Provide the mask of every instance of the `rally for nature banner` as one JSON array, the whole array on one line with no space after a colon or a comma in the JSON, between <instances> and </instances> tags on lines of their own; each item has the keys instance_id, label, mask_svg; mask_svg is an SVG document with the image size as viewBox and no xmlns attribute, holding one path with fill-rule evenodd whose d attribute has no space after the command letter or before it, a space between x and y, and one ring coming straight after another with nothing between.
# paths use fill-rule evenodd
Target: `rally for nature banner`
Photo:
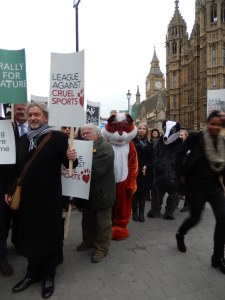
<instances>
[{"instance_id":1,"label":"rally for nature banner","mask_svg":"<svg viewBox=\"0 0 225 300\"><path fill-rule=\"evenodd\" d=\"M51 61L50 84L49 107L49 124L55 126L59 126L82 127L84 124L84 50L79 52L66 54L51 53Z\"/></svg>"},{"instance_id":2,"label":"rally for nature banner","mask_svg":"<svg viewBox=\"0 0 225 300\"><path fill-rule=\"evenodd\" d=\"M94 102L87 100L87 104L86 117L86 123L91 123L96 125L99 126L100 114L100 102Z\"/></svg>"},{"instance_id":3,"label":"rally for nature banner","mask_svg":"<svg viewBox=\"0 0 225 300\"><path fill-rule=\"evenodd\" d=\"M27 102L27 89L26 72L25 49L17 50L8 50L0 49L0 103L10 103L19 104Z\"/></svg>"}]
</instances>

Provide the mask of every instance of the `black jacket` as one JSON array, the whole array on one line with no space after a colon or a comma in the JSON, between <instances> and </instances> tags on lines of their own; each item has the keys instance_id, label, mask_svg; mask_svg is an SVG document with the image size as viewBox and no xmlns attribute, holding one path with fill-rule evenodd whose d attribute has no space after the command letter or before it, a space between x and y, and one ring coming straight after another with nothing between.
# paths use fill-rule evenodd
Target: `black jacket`
<instances>
[{"instance_id":1,"label":"black jacket","mask_svg":"<svg viewBox=\"0 0 225 300\"><path fill-rule=\"evenodd\" d=\"M18 212L17 235L17 248L24 256L31 257L38 257L58 252L62 246L63 235L62 202L61 175L61 163L68 167L68 160L66 156L68 145L68 139L66 135L58 131L53 131L51 138L46 144L32 163L28 170L24 181L22 195L21 206ZM26 134L19 139L17 147L17 169L19 174L31 153L29 153L29 141ZM42 135L38 141L38 145L45 136L46 135Z\"/></svg>"},{"instance_id":2,"label":"black jacket","mask_svg":"<svg viewBox=\"0 0 225 300\"><path fill-rule=\"evenodd\" d=\"M150 190L152 181L151 179L152 175L153 161L153 145L149 141L145 140L147 146L143 147L140 141L137 136L133 139L133 142L137 151L138 161L138 175L136 181L137 179L137 191L146 191ZM142 170L143 166L147 167L145 176L143 175Z\"/></svg>"},{"instance_id":3,"label":"black jacket","mask_svg":"<svg viewBox=\"0 0 225 300\"><path fill-rule=\"evenodd\" d=\"M156 141L153 148L154 154L154 168L155 182L158 188L162 189L163 191L167 191L171 189L178 188L178 182L176 172L176 158L177 152L180 147L182 142L180 138L179 138L174 142L170 144L166 145L164 144L163 140L163 136L159 136L161 137Z\"/></svg>"},{"instance_id":4,"label":"black jacket","mask_svg":"<svg viewBox=\"0 0 225 300\"><path fill-rule=\"evenodd\" d=\"M176 168L179 179L182 176L186 178L186 182L189 183L204 187L207 186L213 182L218 182L218 175L222 175L224 178L224 171L217 173L211 169L207 158L205 154L204 148L203 133L201 132L192 132L188 137L182 144L180 148L177 153Z\"/></svg>"}]
</instances>

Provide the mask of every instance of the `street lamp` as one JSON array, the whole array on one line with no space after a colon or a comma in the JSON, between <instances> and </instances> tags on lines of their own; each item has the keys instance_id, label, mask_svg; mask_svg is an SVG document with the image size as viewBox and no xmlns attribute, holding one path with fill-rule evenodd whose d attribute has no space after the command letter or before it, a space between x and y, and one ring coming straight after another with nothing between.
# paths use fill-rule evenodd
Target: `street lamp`
<instances>
[{"instance_id":1,"label":"street lamp","mask_svg":"<svg viewBox=\"0 0 225 300\"><path fill-rule=\"evenodd\" d=\"M76 52L80 51L79 50L79 38L78 23L78 6L81 0L73 0L73 8L75 8L75 21L76 27L75 25L76 33Z\"/></svg>"},{"instance_id":2,"label":"street lamp","mask_svg":"<svg viewBox=\"0 0 225 300\"><path fill-rule=\"evenodd\" d=\"M130 115L130 102L131 94L129 89L126 95L128 100L128 112Z\"/></svg>"}]
</instances>

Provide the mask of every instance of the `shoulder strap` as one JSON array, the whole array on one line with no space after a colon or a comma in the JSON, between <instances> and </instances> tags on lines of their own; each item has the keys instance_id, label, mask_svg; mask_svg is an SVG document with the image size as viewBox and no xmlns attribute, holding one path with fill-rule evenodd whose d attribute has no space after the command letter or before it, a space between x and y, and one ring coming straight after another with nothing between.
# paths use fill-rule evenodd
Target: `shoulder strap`
<instances>
[{"instance_id":1,"label":"shoulder strap","mask_svg":"<svg viewBox=\"0 0 225 300\"><path fill-rule=\"evenodd\" d=\"M27 172L27 171L32 163L39 153L43 147L49 140L51 138L52 132L51 130L43 139L41 142L35 150L34 152L28 160L22 170L19 178L23 181Z\"/></svg>"}]
</instances>

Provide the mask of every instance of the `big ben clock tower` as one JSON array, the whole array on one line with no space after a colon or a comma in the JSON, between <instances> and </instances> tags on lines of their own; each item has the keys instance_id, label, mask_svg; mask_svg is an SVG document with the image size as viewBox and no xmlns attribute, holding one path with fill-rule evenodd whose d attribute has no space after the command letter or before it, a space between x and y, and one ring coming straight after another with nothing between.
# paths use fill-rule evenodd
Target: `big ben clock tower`
<instances>
[{"instance_id":1,"label":"big ben clock tower","mask_svg":"<svg viewBox=\"0 0 225 300\"><path fill-rule=\"evenodd\" d=\"M155 47L153 57L151 63L150 71L146 79L146 98L148 98L158 92L162 89L165 88L165 81L164 76L160 69L159 65L159 61L156 54Z\"/></svg>"}]
</instances>

